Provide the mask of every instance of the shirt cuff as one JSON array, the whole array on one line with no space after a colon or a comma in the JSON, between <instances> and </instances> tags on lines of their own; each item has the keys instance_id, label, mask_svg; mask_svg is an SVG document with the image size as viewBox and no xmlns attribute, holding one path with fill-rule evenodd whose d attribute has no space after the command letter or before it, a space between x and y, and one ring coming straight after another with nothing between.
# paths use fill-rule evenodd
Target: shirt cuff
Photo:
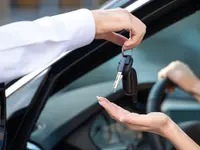
<instances>
[{"instance_id":1,"label":"shirt cuff","mask_svg":"<svg viewBox=\"0 0 200 150\"><path fill-rule=\"evenodd\" d=\"M61 31L66 34L62 34L62 36L67 36L62 39L66 39L67 43L68 50L72 50L85 46L89 44L94 40L96 31L95 21L93 15L91 11L87 9L80 9L75 11L74 11L56 16L56 18L63 22L65 26L65 30ZM66 38L67 37L67 40Z\"/></svg>"}]
</instances>

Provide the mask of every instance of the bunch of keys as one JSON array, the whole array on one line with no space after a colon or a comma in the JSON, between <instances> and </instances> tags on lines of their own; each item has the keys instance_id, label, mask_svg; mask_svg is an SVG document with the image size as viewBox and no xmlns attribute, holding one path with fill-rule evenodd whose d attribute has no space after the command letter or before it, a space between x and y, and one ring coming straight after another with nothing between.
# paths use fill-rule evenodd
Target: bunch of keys
<instances>
[{"instance_id":1,"label":"bunch of keys","mask_svg":"<svg viewBox=\"0 0 200 150\"><path fill-rule=\"evenodd\" d=\"M137 95L137 88L138 84L137 79L137 74L134 68L132 68L133 60L132 56L130 55L125 55L122 50L122 57L119 63L117 68L118 72L116 78L116 79L113 86L114 92L115 92L118 85L121 80L123 85L124 94L128 96L133 96L133 97ZM135 102L136 102L136 99L132 100Z\"/></svg>"}]
</instances>

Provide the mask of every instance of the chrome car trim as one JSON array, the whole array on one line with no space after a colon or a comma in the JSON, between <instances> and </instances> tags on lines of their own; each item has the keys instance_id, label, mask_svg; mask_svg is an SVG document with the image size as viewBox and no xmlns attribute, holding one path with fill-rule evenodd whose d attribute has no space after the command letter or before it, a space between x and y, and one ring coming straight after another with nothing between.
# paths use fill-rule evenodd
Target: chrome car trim
<instances>
[{"instance_id":1,"label":"chrome car trim","mask_svg":"<svg viewBox=\"0 0 200 150\"><path fill-rule=\"evenodd\" d=\"M107 9L108 8L119 1L122 1L120 0L111 0L113 1L109 1L104 4L103 5L100 9Z\"/></svg>"},{"instance_id":2,"label":"chrome car trim","mask_svg":"<svg viewBox=\"0 0 200 150\"><path fill-rule=\"evenodd\" d=\"M8 97L14 93L16 91L21 88L28 83L33 80L35 80L44 74L50 69L51 65L55 63L61 59L65 56L70 52L72 51L68 51L64 53L55 59L50 63L44 67L33 72L28 74L28 75L25 76L20 79L12 85L6 89L6 97Z\"/></svg>"},{"instance_id":3,"label":"chrome car trim","mask_svg":"<svg viewBox=\"0 0 200 150\"><path fill-rule=\"evenodd\" d=\"M135 2L125 8L127 10L130 12L131 12L137 9L147 3L153 0L139 0Z\"/></svg>"},{"instance_id":4,"label":"chrome car trim","mask_svg":"<svg viewBox=\"0 0 200 150\"><path fill-rule=\"evenodd\" d=\"M39 147L32 143L28 142L27 143L27 147L26 145L27 150L41 150Z\"/></svg>"}]
</instances>

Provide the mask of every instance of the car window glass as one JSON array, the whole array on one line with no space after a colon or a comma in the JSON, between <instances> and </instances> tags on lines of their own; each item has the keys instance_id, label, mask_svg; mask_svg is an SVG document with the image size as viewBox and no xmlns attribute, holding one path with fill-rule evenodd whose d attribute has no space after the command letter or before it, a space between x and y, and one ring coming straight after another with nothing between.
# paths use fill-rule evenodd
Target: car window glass
<instances>
[{"instance_id":1,"label":"car window glass","mask_svg":"<svg viewBox=\"0 0 200 150\"><path fill-rule=\"evenodd\" d=\"M7 118L9 118L18 110L27 107L30 103L34 95L40 84L44 78L46 74L40 74L42 75L38 75L35 79L31 81L27 84L18 90L7 98Z\"/></svg>"}]
</instances>

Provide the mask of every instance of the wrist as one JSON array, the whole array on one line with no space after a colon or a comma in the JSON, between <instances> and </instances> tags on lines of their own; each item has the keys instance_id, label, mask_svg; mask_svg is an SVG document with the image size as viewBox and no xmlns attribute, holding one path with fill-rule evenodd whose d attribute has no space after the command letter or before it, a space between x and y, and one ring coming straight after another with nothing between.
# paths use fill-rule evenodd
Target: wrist
<instances>
[{"instance_id":1,"label":"wrist","mask_svg":"<svg viewBox=\"0 0 200 150\"><path fill-rule=\"evenodd\" d=\"M196 144L182 129L174 122L170 119L168 123L164 129L163 128L163 132L162 136L169 140L174 146L176 149L185 150L191 149L194 150L198 150L200 149L199 145Z\"/></svg>"},{"instance_id":2,"label":"wrist","mask_svg":"<svg viewBox=\"0 0 200 150\"><path fill-rule=\"evenodd\" d=\"M120 8L116 9L106 10L93 10L91 11L93 15L95 21L96 29L96 36L98 36L110 32L114 32L121 31L122 29L121 25L124 21L126 17L127 19L129 15L129 12L127 10Z\"/></svg>"},{"instance_id":3,"label":"wrist","mask_svg":"<svg viewBox=\"0 0 200 150\"><path fill-rule=\"evenodd\" d=\"M95 37L98 33L99 34L100 31L99 26L101 26L100 23L101 25L101 21L99 20L101 15L100 14L99 10L93 10L91 11L94 19L95 25L95 32L96 30Z\"/></svg>"},{"instance_id":4,"label":"wrist","mask_svg":"<svg viewBox=\"0 0 200 150\"><path fill-rule=\"evenodd\" d=\"M175 129L176 131L176 127L177 125L169 118L165 125L161 127L161 131L160 129L161 133L160 135L168 139L169 139L171 134Z\"/></svg>"}]
</instances>

